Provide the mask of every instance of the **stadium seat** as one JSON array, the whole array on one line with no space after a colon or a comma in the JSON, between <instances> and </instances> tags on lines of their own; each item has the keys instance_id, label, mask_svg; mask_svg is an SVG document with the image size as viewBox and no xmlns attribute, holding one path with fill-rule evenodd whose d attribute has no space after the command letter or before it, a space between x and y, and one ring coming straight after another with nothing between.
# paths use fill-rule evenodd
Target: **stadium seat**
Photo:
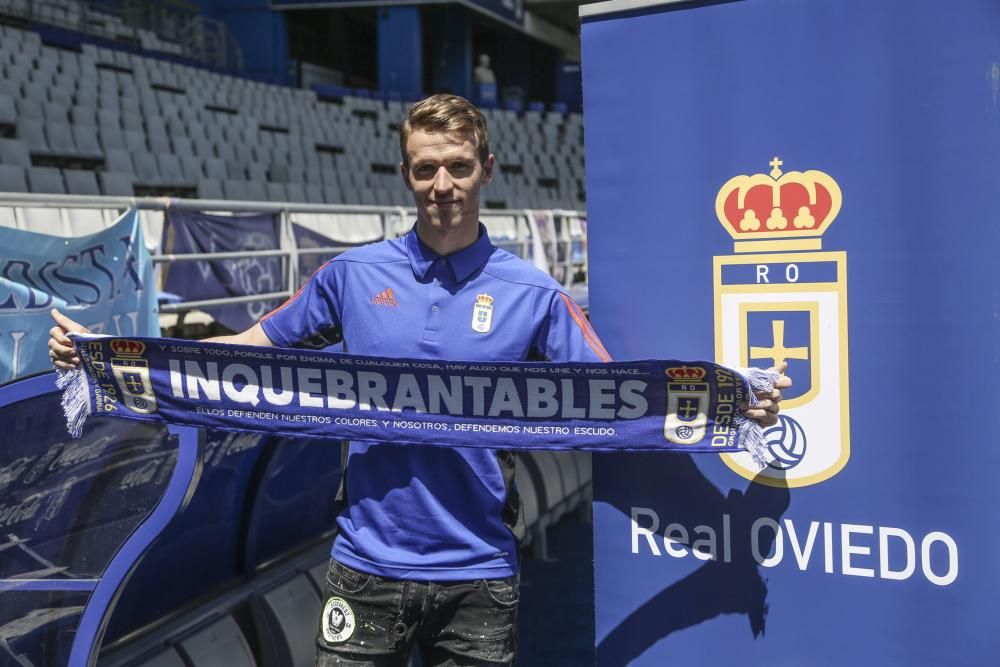
<instances>
[{"instance_id":1,"label":"stadium seat","mask_svg":"<svg viewBox=\"0 0 1000 667\"><path fill-rule=\"evenodd\" d=\"M0 139L0 164L17 165L29 169L32 165L30 156L27 145L23 141L15 139Z\"/></svg>"},{"instance_id":2,"label":"stadium seat","mask_svg":"<svg viewBox=\"0 0 1000 667\"><path fill-rule=\"evenodd\" d=\"M197 197L201 199L222 200L226 198L222 189L221 181L214 179L206 178L198 181L197 186Z\"/></svg>"},{"instance_id":3,"label":"stadium seat","mask_svg":"<svg viewBox=\"0 0 1000 667\"><path fill-rule=\"evenodd\" d=\"M213 667L225 665L227 667L257 667L250 648L241 630L232 617L227 615L193 635L179 642L177 647L179 652L190 667Z\"/></svg>"},{"instance_id":4,"label":"stadium seat","mask_svg":"<svg viewBox=\"0 0 1000 667\"><path fill-rule=\"evenodd\" d=\"M103 159L104 151L98 141L98 136L95 127L73 125L72 130L73 140L80 155L94 159Z\"/></svg>"},{"instance_id":5,"label":"stadium seat","mask_svg":"<svg viewBox=\"0 0 1000 667\"><path fill-rule=\"evenodd\" d=\"M18 165L0 164L0 191L9 192L28 192L29 190L26 178L26 171L25 167Z\"/></svg>"},{"instance_id":6,"label":"stadium seat","mask_svg":"<svg viewBox=\"0 0 1000 667\"><path fill-rule=\"evenodd\" d=\"M16 124L17 114L13 97L9 95L4 94L0 90L0 126L7 126Z\"/></svg>"},{"instance_id":7,"label":"stadium seat","mask_svg":"<svg viewBox=\"0 0 1000 667\"><path fill-rule=\"evenodd\" d=\"M300 575L257 597L252 604L252 610L260 637L267 637L270 641L264 642L274 654L261 659L263 663L295 667L311 667L315 661L316 619L320 616L322 601L314 586L305 575Z\"/></svg>"},{"instance_id":8,"label":"stadium seat","mask_svg":"<svg viewBox=\"0 0 1000 667\"><path fill-rule=\"evenodd\" d=\"M180 657L174 649L170 649L134 665L134 667L187 667L186 663Z\"/></svg>"},{"instance_id":9,"label":"stadium seat","mask_svg":"<svg viewBox=\"0 0 1000 667\"><path fill-rule=\"evenodd\" d=\"M101 195L96 176L94 172L86 170L65 169L63 172L67 193L77 195Z\"/></svg>"},{"instance_id":10,"label":"stadium seat","mask_svg":"<svg viewBox=\"0 0 1000 667\"><path fill-rule=\"evenodd\" d=\"M226 180L221 183L225 195L225 199L236 201L247 201L248 197L246 185L243 181Z\"/></svg>"},{"instance_id":11,"label":"stadium seat","mask_svg":"<svg viewBox=\"0 0 1000 667\"><path fill-rule=\"evenodd\" d=\"M102 194L109 196L132 197L134 193L131 173L111 172L100 172L100 177Z\"/></svg>"},{"instance_id":12,"label":"stadium seat","mask_svg":"<svg viewBox=\"0 0 1000 667\"><path fill-rule=\"evenodd\" d=\"M33 167L28 170L28 180L32 193L61 194L66 194L66 187L64 183L59 169L51 167Z\"/></svg>"}]
</instances>

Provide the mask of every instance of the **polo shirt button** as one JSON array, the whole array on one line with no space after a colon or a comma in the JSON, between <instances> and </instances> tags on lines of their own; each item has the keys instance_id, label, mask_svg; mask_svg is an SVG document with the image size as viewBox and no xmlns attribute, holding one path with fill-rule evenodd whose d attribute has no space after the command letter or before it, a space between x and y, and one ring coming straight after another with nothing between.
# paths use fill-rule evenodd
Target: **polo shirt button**
<instances>
[{"instance_id":1,"label":"polo shirt button","mask_svg":"<svg viewBox=\"0 0 1000 667\"><path fill-rule=\"evenodd\" d=\"M440 309L439 308L437 304L433 304L435 305L432 305L432 310L436 312Z\"/></svg>"}]
</instances>

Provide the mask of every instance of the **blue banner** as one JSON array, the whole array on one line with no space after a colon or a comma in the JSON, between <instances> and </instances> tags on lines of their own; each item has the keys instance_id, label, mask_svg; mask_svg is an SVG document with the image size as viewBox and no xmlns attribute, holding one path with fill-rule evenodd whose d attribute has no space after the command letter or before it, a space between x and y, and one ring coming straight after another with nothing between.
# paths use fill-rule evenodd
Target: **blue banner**
<instances>
[{"instance_id":1,"label":"blue banner","mask_svg":"<svg viewBox=\"0 0 1000 667\"><path fill-rule=\"evenodd\" d=\"M56 307L96 333L130 336L150 336L159 334L153 268L144 244L137 210L131 209L113 226L97 234L70 239L0 227L0 383L50 368L47 343L53 322L48 310Z\"/></svg>"},{"instance_id":2,"label":"blue banner","mask_svg":"<svg viewBox=\"0 0 1000 667\"><path fill-rule=\"evenodd\" d=\"M1000 590L995 564L1000 535L985 519L1000 502L1000 451L992 443L990 418L996 411L991 379L1000 371L997 305L1000 198L1000 11L995 0L946 3L929 0L759 0L677 3L615 13L611 2L582 25L585 86L591 308L596 328L617 357L703 356L724 364L788 362L794 385L786 394L779 424L764 433L770 461L762 470L740 455L665 458L633 453L595 462L596 661L600 665L995 665L1000 641L988 620Z\"/></svg>"},{"instance_id":3,"label":"blue banner","mask_svg":"<svg viewBox=\"0 0 1000 667\"><path fill-rule=\"evenodd\" d=\"M70 432L78 435L86 417L94 415L222 429L310 437L451 446L475 446L506 449L586 449L604 451L738 452L759 449L760 426L743 415L741 402L756 403L748 388L770 391L777 374L750 368L741 372L706 362L651 361L595 363L482 363L366 357L296 349L278 349L167 339L79 336L75 340L82 367L60 375Z\"/></svg>"},{"instance_id":4,"label":"blue banner","mask_svg":"<svg viewBox=\"0 0 1000 667\"><path fill-rule=\"evenodd\" d=\"M215 215L194 211L166 209L162 245L164 254L204 253L274 250L279 248L279 223L276 214ZM179 295L186 301L192 301L244 296L281 291L286 288L281 257L237 257L207 261L174 262L163 268L163 290ZM233 331L244 331L280 304L280 299L201 308L216 320Z\"/></svg>"}]
</instances>

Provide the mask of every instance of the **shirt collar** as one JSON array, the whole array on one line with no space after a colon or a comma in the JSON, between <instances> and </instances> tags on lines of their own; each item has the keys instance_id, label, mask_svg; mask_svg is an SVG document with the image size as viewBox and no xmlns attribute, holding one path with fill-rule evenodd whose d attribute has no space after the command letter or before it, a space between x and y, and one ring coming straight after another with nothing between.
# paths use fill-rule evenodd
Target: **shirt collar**
<instances>
[{"instance_id":1,"label":"shirt collar","mask_svg":"<svg viewBox=\"0 0 1000 667\"><path fill-rule=\"evenodd\" d=\"M449 264L458 282L464 281L487 261L494 249L484 225L479 222L479 237L472 245L444 257L445 261ZM415 225L404 238L404 243L409 260L414 273L421 279L426 279L433 266L434 262L441 257L419 240Z\"/></svg>"}]
</instances>

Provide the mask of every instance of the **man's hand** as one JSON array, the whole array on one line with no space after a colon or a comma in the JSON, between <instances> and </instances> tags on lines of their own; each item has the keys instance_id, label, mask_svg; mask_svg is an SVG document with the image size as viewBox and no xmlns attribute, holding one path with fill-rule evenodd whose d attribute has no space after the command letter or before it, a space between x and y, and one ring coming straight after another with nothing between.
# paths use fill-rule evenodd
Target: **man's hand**
<instances>
[{"instance_id":1,"label":"man's hand","mask_svg":"<svg viewBox=\"0 0 1000 667\"><path fill-rule=\"evenodd\" d=\"M754 419L764 428L777 424L782 395L781 390L792 386L792 380L783 374L787 368L787 362L782 362L781 366L768 369L778 372L780 376L775 383L774 388L771 392L754 392L759 402L751 408L744 408L748 416Z\"/></svg>"},{"instance_id":2,"label":"man's hand","mask_svg":"<svg viewBox=\"0 0 1000 667\"><path fill-rule=\"evenodd\" d=\"M91 333L87 328L69 318L54 308L49 312L57 324L50 329L50 337L48 343L50 358L53 366L60 369L72 369L77 367L80 362L74 344L67 335L71 332L78 333Z\"/></svg>"}]
</instances>

